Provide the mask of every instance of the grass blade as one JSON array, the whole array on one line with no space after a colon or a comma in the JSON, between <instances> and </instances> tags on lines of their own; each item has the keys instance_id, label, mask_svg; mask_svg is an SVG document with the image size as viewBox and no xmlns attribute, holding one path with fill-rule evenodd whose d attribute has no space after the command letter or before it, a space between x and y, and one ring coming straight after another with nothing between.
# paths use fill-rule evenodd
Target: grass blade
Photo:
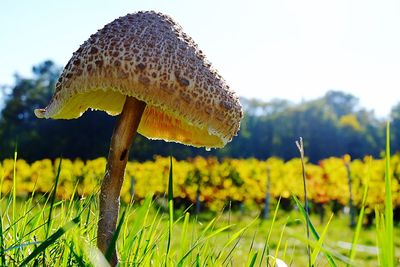
<instances>
[{"instance_id":1,"label":"grass blade","mask_svg":"<svg viewBox=\"0 0 400 267\"><path fill-rule=\"evenodd\" d=\"M266 250L269 250L269 242L272 232L273 228L277 215L278 210L280 205L280 201L281 199L279 198L277 203L275 209L271 224L268 234L268 235L265 241L261 257L259 265L259 267L263 266L262 265L263 260ZM267 260L269 259L267 256ZM267 254L269 254L268 252Z\"/></svg>"},{"instance_id":2,"label":"grass blade","mask_svg":"<svg viewBox=\"0 0 400 267\"><path fill-rule=\"evenodd\" d=\"M310 237L310 233L309 224L310 226L309 218L308 213L309 215L308 200L307 193L306 178L305 169L304 150L304 146L302 137L300 137L298 142L296 140L296 144L300 153L301 164L302 168L302 173L303 185L304 195L305 211L307 215L306 218L307 224L306 222L307 238L308 240ZM311 251L310 247L307 242L307 251L309 262L309 267L313 266L311 262Z\"/></svg>"},{"instance_id":3,"label":"grass blade","mask_svg":"<svg viewBox=\"0 0 400 267\"><path fill-rule=\"evenodd\" d=\"M172 156L170 156L170 166L168 182L168 202L171 201L173 201L173 169Z\"/></svg>"},{"instance_id":4,"label":"grass blade","mask_svg":"<svg viewBox=\"0 0 400 267\"><path fill-rule=\"evenodd\" d=\"M34 251L19 265L22 266L27 264L38 255L43 252L46 248L55 243L56 240L58 239L69 230L73 227L77 225L78 225L79 221L80 221L80 217L78 216L64 225L64 226L60 228L53 234L49 237L42 243L36 248L35 247Z\"/></svg>"},{"instance_id":5,"label":"grass blade","mask_svg":"<svg viewBox=\"0 0 400 267\"><path fill-rule=\"evenodd\" d=\"M393 228L393 205L392 200L391 181L390 158L391 160L390 147L390 124L388 121L386 129L386 142L385 177L385 207L386 239L386 243L385 250L387 255L389 266L394 266L394 259L395 261L394 252Z\"/></svg>"},{"instance_id":6,"label":"grass blade","mask_svg":"<svg viewBox=\"0 0 400 267\"><path fill-rule=\"evenodd\" d=\"M105 256L108 262L111 262L113 255L114 251L116 251L116 243L118 239L125 217L126 211L125 209L124 212L123 212L120 220L114 233L108 248L106 252Z\"/></svg>"},{"instance_id":7,"label":"grass blade","mask_svg":"<svg viewBox=\"0 0 400 267\"><path fill-rule=\"evenodd\" d=\"M2 217L2 213L0 212L0 243L0 252L1 266L5 266L6 265L5 262L6 262L5 260L4 245L3 228Z\"/></svg>"},{"instance_id":8,"label":"grass blade","mask_svg":"<svg viewBox=\"0 0 400 267\"><path fill-rule=\"evenodd\" d=\"M172 156L170 156L170 167L168 183L168 202L169 218L168 222L169 224L167 249L166 254L165 266L167 266L167 262L169 261L169 255L171 240L172 233L173 219L173 173L173 169Z\"/></svg>"},{"instance_id":9,"label":"grass blade","mask_svg":"<svg viewBox=\"0 0 400 267\"><path fill-rule=\"evenodd\" d=\"M70 243L69 250L70 248L70 254L72 254L72 256L73 256L75 260L75 264L78 266L83 267L87 266L87 263L86 265L83 259L83 256L79 255L75 252L73 243Z\"/></svg>"},{"instance_id":10,"label":"grass blade","mask_svg":"<svg viewBox=\"0 0 400 267\"><path fill-rule=\"evenodd\" d=\"M237 235L236 241L234 245L230 250L228 254L225 258L225 259L222 263L223 267L224 266L228 265L225 263L228 262L229 259L231 261L230 264L232 265L232 257L231 257L233 253L233 252L237 247L243 236L243 231L238 237ZM222 253L224 250L223 248ZM222 254L223 253L219 254L222 255Z\"/></svg>"},{"instance_id":11,"label":"grass blade","mask_svg":"<svg viewBox=\"0 0 400 267\"><path fill-rule=\"evenodd\" d=\"M375 211L376 217L377 244L379 249L378 259L381 266L386 266L390 267L395 266L394 244L393 233L393 208L391 186L391 177L390 162L391 158L390 151L390 125L388 121L386 129L386 142L385 165L385 209L383 214L376 209Z\"/></svg>"},{"instance_id":12,"label":"grass blade","mask_svg":"<svg viewBox=\"0 0 400 267\"><path fill-rule=\"evenodd\" d=\"M51 222L53 208L54 206L54 202L56 197L56 193L59 179L61 170L62 158L60 158L59 164L58 166L57 173L53 190L52 195L50 201L50 207L49 214L47 222L46 238L47 238L50 230L50 226Z\"/></svg>"},{"instance_id":13,"label":"grass blade","mask_svg":"<svg viewBox=\"0 0 400 267\"><path fill-rule=\"evenodd\" d=\"M234 233L224 245L216 259L217 260L221 259L224 253L224 252L233 241L237 240L236 244L235 245L230 251L221 265L224 265L236 247L241 238L241 237L246 229L248 228L248 226L246 227L241 229ZM218 263L217 265L219 265Z\"/></svg>"},{"instance_id":14,"label":"grass blade","mask_svg":"<svg viewBox=\"0 0 400 267\"><path fill-rule=\"evenodd\" d=\"M2 205L0 205L0 254L1 266L5 266L6 264L4 247L4 241L3 224L3 216ZM0 193L1 195L2 189L0 185ZM1 200L1 196L0 195L0 200ZM3 181L3 176L2 179Z\"/></svg>"},{"instance_id":15,"label":"grass blade","mask_svg":"<svg viewBox=\"0 0 400 267\"><path fill-rule=\"evenodd\" d=\"M375 207L375 217L376 223L377 241L377 245L379 249L378 257L378 261L380 264L380 266L385 266L385 258L384 253L385 253L383 248L384 246L384 233L385 235L384 221L383 214L380 213L377 207Z\"/></svg>"},{"instance_id":16,"label":"grass blade","mask_svg":"<svg viewBox=\"0 0 400 267\"><path fill-rule=\"evenodd\" d=\"M311 220L305 218L309 217L304 208L296 196L293 196L293 200L294 199L299 210L309 224L309 226L311 233L315 239L315 240L319 240L320 238L320 237L314 226L311 221ZM326 257L330 266L337 266L335 262L332 257L329 254L325 253L324 254Z\"/></svg>"},{"instance_id":17,"label":"grass blade","mask_svg":"<svg viewBox=\"0 0 400 267\"><path fill-rule=\"evenodd\" d=\"M195 248L199 246L199 244L203 243L215 236L224 231L232 227L230 225L219 228L207 236L201 239L198 239L194 244L186 253L180 260L176 266L183 266L183 263L186 258L190 255ZM215 217L214 219L210 222L214 222L215 221ZM208 227L212 224L208 224L210 225L205 228L210 228ZM203 236L202 234L201 236Z\"/></svg>"},{"instance_id":18,"label":"grass blade","mask_svg":"<svg viewBox=\"0 0 400 267\"><path fill-rule=\"evenodd\" d=\"M362 224L364 217L366 202L368 193L369 185L369 176L364 187L362 201L361 209L359 215L355 231L353 238L352 245L349 255L349 258L351 262L353 262L355 258L356 250L356 245L357 245L362 226ZM371 156L369 159L369 163L368 165L370 170L371 162ZM370 176L370 171L368 171L368 172Z\"/></svg>"},{"instance_id":19,"label":"grass blade","mask_svg":"<svg viewBox=\"0 0 400 267\"><path fill-rule=\"evenodd\" d=\"M135 216L135 220L132 229L132 233L135 235L139 232L141 228L143 228L146 222L151 205L153 196L154 195L150 194L148 195L147 195L143 203L137 212L137 216Z\"/></svg>"},{"instance_id":20,"label":"grass blade","mask_svg":"<svg viewBox=\"0 0 400 267\"><path fill-rule=\"evenodd\" d=\"M131 248L132 248L139 235L139 240L136 245L136 251L134 254L133 262L136 263L136 261L139 255L139 251L141 244L141 240L150 209L153 195L151 194L147 195L142 205L138 210L132 227L130 227L131 229L131 237L126 246L126 247ZM130 250L130 249L124 251L125 255L124 254L124 258L129 260L132 254ZM150 227L150 233L152 228L153 227ZM145 253L146 249L146 247L144 251L143 253ZM152 226L154 224L153 220ZM156 219L156 217L155 216L154 220Z\"/></svg>"},{"instance_id":21,"label":"grass blade","mask_svg":"<svg viewBox=\"0 0 400 267\"><path fill-rule=\"evenodd\" d=\"M323 245L324 240L331 221L333 217L333 213L332 213L320 237L320 238L317 243L313 250L311 257L311 264L312 266L315 264L317 257L320 252Z\"/></svg>"},{"instance_id":22,"label":"grass blade","mask_svg":"<svg viewBox=\"0 0 400 267\"><path fill-rule=\"evenodd\" d=\"M276 265L276 261L278 256L278 254L281 244L284 232L285 232L285 229L289 218L288 217L285 223L282 228L280 235L280 237L278 241L278 243L275 250L275 256L273 257L273 261L272 266L275 266ZM268 257L270 256L269 254Z\"/></svg>"},{"instance_id":23,"label":"grass blade","mask_svg":"<svg viewBox=\"0 0 400 267\"><path fill-rule=\"evenodd\" d=\"M17 145L16 143L14 154L13 174L13 186L12 205L12 212L13 210L12 217L12 221L14 222L17 220L15 219L16 213L16 203L17 187L16 164L17 166ZM14 229L14 236L15 244L17 241L17 224L14 224L13 231Z\"/></svg>"},{"instance_id":24,"label":"grass blade","mask_svg":"<svg viewBox=\"0 0 400 267\"><path fill-rule=\"evenodd\" d=\"M349 259L349 258L341 254L335 250L327 246L323 246L322 245L321 250L325 255L329 255L330 257L334 257L338 260L346 264L348 264L352 265L352 264ZM294 237L304 243L309 243L312 248L316 247L318 241L315 241L311 239L307 239L304 235L300 234L292 229L288 228L286 231L290 236ZM330 264L329 259L328 262Z\"/></svg>"},{"instance_id":25,"label":"grass blade","mask_svg":"<svg viewBox=\"0 0 400 267\"><path fill-rule=\"evenodd\" d=\"M288 245L288 240L285 241L284 249L283 253L282 260L286 262L286 258Z\"/></svg>"},{"instance_id":26,"label":"grass blade","mask_svg":"<svg viewBox=\"0 0 400 267\"><path fill-rule=\"evenodd\" d=\"M186 249L188 239L187 235L187 231L189 220L190 215L187 211L185 214L182 230L181 243L180 241L181 251L181 256L182 258L184 254L184 250Z\"/></svg>"},{"instance_id":27,"label":"grass blade","mask_svg":"<svg viewBox=\"0 0 400 267\"><path fill-rule=\"evenodd\" d=\"M250 267L254 267L255 265L256 260L258 255L258 251L257 253L256 251L251 260L251 261L248 266Z\"/></svg>"}]
</instances>

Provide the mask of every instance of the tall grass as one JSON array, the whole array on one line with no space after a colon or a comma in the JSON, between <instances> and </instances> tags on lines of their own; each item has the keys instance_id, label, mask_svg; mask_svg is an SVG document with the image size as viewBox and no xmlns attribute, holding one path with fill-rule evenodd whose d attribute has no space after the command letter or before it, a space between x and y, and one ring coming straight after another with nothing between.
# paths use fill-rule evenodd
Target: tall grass
<instances>
[{"instance_id":1,"label":"tall grass","mask_svg":"<svg viewBox=\"0 0 400 267\"><path fill-rule=\"evenodd\" d=\"M368 177L367 181L364 187L362 201L361 207L359 215L354 234L352 242L352 246L349 252L349 258L351 262L353 262L355 258L356 253L356 249L362 228L363 221L364 217L366 202L368 193L369 183L370 177ZM371 159L370 157L369 164L371 164ZM370 175L370 171L368 171L369 176ZM350 266L349 264L346 266Z\"/></svg>"},{"instance_id":2,"label":"tall grass","mask_svg":"<svg viewBox=\"0 0 400 267\"><path fill-rule=\"evenodd\" d=\"M168 228L168 241L167 246L166 257L165 266L167 266L167 264L169 257L170 248L172 236L173 224L173 213L174 209L173 200L173 169L172 156L170 156L170 167L168 181L168 209L169 213Z\"/></svg>"},{"instance_id":3,"label":"tall grass","mask_svg":"<svg viewBox=\"0 0 400 267\"><path fill-rule=\"evenodd\" d=\"M305 165L304 146L302 137L300 137L298 142L296 140L296 144L300 154L301 161L303 186L304 194L304 207L306 215L305 217L306 221L307 239L308 241L310 238L310 223L308 214L309 214L308 200L307 195L307 186L306 182ZM314 265L312 264L311 259L311 253L309 244L307 242L307 251L309 262L310 263L308 263L310 267Z\"/></svg>"},{"instance_id":4,"label":"tall grass","mask_svg":"<svg viewBox=\"0 0 400 267\"><path fill-rule=\"evenodd\" d=\"M297 265L302 264L312 266L326 265L333 266L356 266L356 248L363 235L362 225L368 191L368 183L364 190L361 208L350 251L339 253L328 240L333 240L329 235L334 220L332 215L325 225L321 226L319 234L306 207L295 197L293 198L299 213L284 214L280 213L280 199L276 204L272 218L268 220L256 218L247 220L239 214L231 216L232 211L218 213L210 220L202 219L201 215L192 216L187 209L183 211L174 208L173 186L174 181L173 162L171 157L168 178L168 193L165 207L165 200L156 198L151 194L141 202L124 206L109 250L104 256L96 249L96 225L98 218L97 210L98 205L96 196L78 198L74 192L69 201L60 201L55 198L62 168L62 161L60 160L55 177L55 184L51 191L43 195L32 194L24 201L17 196L16 168L14 167L14 187L11 196L0 195L0 266L107 266L107 260L112 257L111 253L115 247L120 252L120 266L273 266L282 260ZM386 148L385 207L384 213L376 209L376 223L377 245L379 249L378 261L380 266L395 266L393 212L392 208L389 135L390 129L388 124ZM298 215L302 217L309 232L310 238L297 229ZM299 263L298 255L304 254L306 248L309 252L306 262ZM292 236L303 242L304 246L291 243ZM306 173L303 168L303 180ZM17 158L15 153L14 166ZM304 161L304 147L302 155Z\"/></svg>"},{"instance_id":5,"label":"tall grass","mask_svg":"<svg viewBox=\"0 0 400 267\"><path fill-rule=\"evenodd\" d=\"M377 207L375 210L376 227L377 239L377 245L379 249L378 259L381 266L386 266L391 267L396 265L396 260L394 252L394 239L393 212L391 179L390 160L391 156L390 151L390 125L391 124L387 123L386 132L386 142L385 165L385 204L384 213L380 212Z\"/></svg>"},{"instance_id":6,"label":"tall grass","mask_svg":"<svg viewBox=\"0 0 400 267\"><path fill-rule=\"evenodd\" d=\"M222 225L218 216L212 220L197 234L190 236L188 229L191 222L190 214L186 212L175 220L174 215L172 186L169 186L168 203L168 220L158 209L154 212L155 203L150 195L139 208L129 205L124 208L113 237L110 250L103 257L95 247L95 227L97 220L97 214L93 211L97 205L96 199L91 197L68 201L55 201L57 186L62 168L62 162L60 161L55 180L55 185L47 198L30 196L25 203L18 201L16 194L12 196L12 200L6 203L6 210L2 212L0 221L2 226L9 213L14 215L14 218L6 219L5 227L0 228L1 234L0 244L1 249L1 266L18 265L97 266L107 266L106 260L112 257L113 248L117 246L121 256L121 266L147 266L151 265L180 266L186 266L195 263L201 266L205 264L228 266L235 251L244 233L251 224L234 231L223 243L219 241L233 225ZM168 184L173 185L172 158ZM184 231L176 231L175 227L182 219ZM19 243L14 239L14 232L19 237ZM26 208L27 203L32 206ZM26 206L25 210L19 207ZM167 227L163 226L167 221ZM214 246L217 240L218 246ZM8 204L13 201L13 205ZM180 232L181 236L177 238Z\"/></svg>"},{"instance_id":7,"label":"tall grass","mask_svg":"<svg viewBox=\"0 0 400 267\"><path fill-rule=\"evenodd\" d=\"M17 145L15 148L14 155L13 174L13 183L12 202L12 222L16 222L16 204L17 186L16 171L17 153ZM16 224L14 224L14 240L16 243L18 238L16 228Z\"/></svg>"}]
</instances>

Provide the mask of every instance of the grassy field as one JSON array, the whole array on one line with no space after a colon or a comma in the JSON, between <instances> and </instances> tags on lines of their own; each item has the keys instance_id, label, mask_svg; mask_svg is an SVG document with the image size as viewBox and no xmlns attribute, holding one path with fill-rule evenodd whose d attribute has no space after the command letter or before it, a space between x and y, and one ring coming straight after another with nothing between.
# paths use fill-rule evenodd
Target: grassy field
<instances>
[{"instance_id":1,"label":"grassy field","mask_svg":"<svg viewBox=\"0 0 400 267\"><path fill-rule=\"evenodd\" d=\"M96 248L96 234L99 208L97 194L92 194L85 197L78 197L76 186L71 192L70 200L60 200L56 198L61 169L60 163L52 190L45 194L32 192L25 198L17 197L16 167L14 167L12 191L0 197L0 266L106 266L116 245L122 266L274 266L278 258L291 266L394 266L400 263L400 240L393 237L400 235L400 227L394 225L389 141L387 139L385 169L385 179L382 195L385 201L382 209L375 208L375 227L362 228L364 210L367 198L368 184L364 188L359 219L356 228L349 228L349 217L340 212L334 215L329 213L322 223L317 216L308 217L307 213L298 199L293 195L296 209L289 212L281 210L279 200L268 220L258 218L258 211L252 210L232 211L230 203L226 201L224 209L216 213L205 212L195 216L184 210L174 209L173 186L173 171L169 172L168 185L168 198L150 195L138 203L122 204L119 222L109 249L103 256ZM172 171L172 158L169 167ZM15 154L14 165L17 163Z\"/></svg>"},{"instance_id":2,"label":"grassy field","mask_svg":"<svg viewBox=\"0 0 400 267\"><path fill-rule=\"evenodd\" d=\"M264 267L269 255L276 256L292 266L306 266L308 262L305 239L307 234L302 213L296 211L288 212L279 211L274 219L262 220L250 211L234 212L227 211L216 214L206 213L199 216L190 215L182 211L175 211L171 221L165 206L166 199L153 200L149 198L139 205L123 205L122 210L120 229L117 245L121 259L122 266L180 266L220 266L251 266L254 259L254 266L259 266L262 257ZM14 206L11 197L2 199L2 237L1 244L5 251L1 258L3 266L20 264L27 260L31 266L47 265L56 266L107 266L104 259L95 248L95 238L97 223L97 201L95 197L72 201L56 201L52 204L51 194L47 199L41 198L31 198L26 201L20 201ZM333 217L326 234L324 244L331 254L340 256L334 259L337 266L344 266L349 251L346 247L352 243L354 232L348 225L349 217L339 213ZM362 229L358 243L355 266L374 266L378 265L375 228ZM311 220L320 234L327 224L328 216L323 224L319 224L319 218L312 216ZM316 261L316 266L329 266L326 259L321 252ZM395 240L396 254L400 254L400 240ZM400 229L396 226L394 236L400 236ZM271 256L268 263L274 262ZM270 240L266 241L271 231ZM28 255L33 255L32 260Z\"/></svg>"}]
</instances>

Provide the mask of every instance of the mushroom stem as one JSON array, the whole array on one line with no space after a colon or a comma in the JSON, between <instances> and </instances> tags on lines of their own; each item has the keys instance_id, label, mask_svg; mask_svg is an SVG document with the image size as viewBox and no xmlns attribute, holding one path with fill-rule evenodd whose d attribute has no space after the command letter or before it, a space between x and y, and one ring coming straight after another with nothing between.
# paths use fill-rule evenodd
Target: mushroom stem
<instances>
[{"instance_id":1,"label":"mushroom stem","mask_svg":"<svg viewBox=\"0 0 400 267\"><path fill-rule=\"evenodd\" d=\"M105 175L102 183L100 195L100 209L98 225L97 240L97 245L101 252L105 255L111 242L116 226L118 217L120 201L120 193L123 182L125 170L128 158L129 152L131 146L136 132L146 105L145 103L127 95L123 109L118 119L112 135ZM115 248L110 262L113 267L119 262Z\"/></svg>"}]
</instances>

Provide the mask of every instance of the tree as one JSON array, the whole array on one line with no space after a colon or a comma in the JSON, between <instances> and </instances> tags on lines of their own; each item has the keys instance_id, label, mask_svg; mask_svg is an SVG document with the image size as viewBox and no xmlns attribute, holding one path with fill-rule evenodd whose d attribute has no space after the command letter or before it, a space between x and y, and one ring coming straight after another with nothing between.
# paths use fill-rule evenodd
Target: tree
<instances>
[{"instance_id":1,"label":"tree","mask_svg":"<svg viewBox=\"0 0 400 267\"><path fill-rule=\"evenodd\" d=\"M1 118L0 125L1 133L0 145L1 143L2 156L11 156L15 146L16 146L16 142L21 143L36 141L39 137L36 131L37 124L34 118L33 109L42 105L46 105L46 99L50 99L51 95L50 87L54 87L59 71L59 69L50 61L46 61L32 68L34 78L30 79L23 78L18 75L15 76L15 85L9 94L5 96L5 104L1 114Z\"/></svg>"},{"instance_id":2,"label":"tree","mask_svg":"<svg viewBox=\"0 0 400 267\"><path fill-rule=\"evenodd\" d=\"M350 94L345 93L341 91L335 91L331 90L333 91L328 91L324 97L323 96L323 100L327 106L331 108L332 112L339 118L347 114L355 113L357 110L359 99L354 96Z\"/></svg>"},{"instance_id":3,"label":"tree","mask_svg":"<svg viewBox=\"0 0 400 267\"><path fill-rule=\"evenodd\" d=\"M132 148L135 159L140 161L150 159L156 154L164 156L172 155L180 160L198 155L202 156L233 157L254 157L262 159L275 155L286 160L299 156L294 143L300 136L304 138L307 155L312 162L331 156L341 156L348 153L353 158L360 158L367 154L378 156L384 145L384 123L376 118L373 112L358 107L358 100L355 96L338 91L329 91L324 97L296 104L291 103L285 100L275 99L268 102L256 99L241 99L245 112L238 135L222 149L208 151L200 149L162 141L151 141L140 135L136 138ZM32 68L33 77L29 79L16 75L14 84L5 97L5 101L0 120L0 158L12 157L16 142L18 143L18 152L21 157L29 161L44 158L55 158L60 156L87 159L106 155L115 118L98 111L87 112L78 120L40 120L35 117L33 110L47 105L53 93L61 69L51 61L45 61ZM391 117L392 123L392 143L393 151L400 151L400 103L392 109Z\"/></svg>"},{"instance_id":4,"label":"tree","mask_svg":"<svg viewBox=\"0 0 400 267\"><path fill-rule=\"evenodd\" d=\"M2 152L1 157L11 157L15 148L16 143L18 143L18 152L23 159L32 160L40 158L54 158L62 155L66 157L97 157L104 154L107 150L108 140L112 130L111 124L113 119L100 112L86 113L83 120L40 120L36 118L33 112L35 108L43 107L47 105L53 93L54 88L60 72L60 68L51 61L45 61L32 68L33 77L29 79L16 75L15 80L15 84L10 93L5 98L5 104L1 113L0 128L0 148Z\"/></svg>"},{"instance_id":5,"label":"tree","mask_svg":"<svg viewBox=\"0 0 400 267\"><path fill-rule=\"evenodd\" d=\"M37 119L32 111L36 108L41 108L46 106L51 98L61 69L51 61L45 61L32 68L33 77L29 79L16 75L14 85L5 97L5 101L0 120L0 158L12 158L16 143L18 143L18 152L21 157L29 161L45 158L53 158L60 157L89 159L107 155L108 146L112 132L115 118L108 115L104 112L98 111L85 112L80 120L49 120ZM156 154L167 156L171 154L179 158L193 157L195 155L207 155L206 150L193 148L173 143L167 143L163 141L150 141L141 135L137 137L132 149L138 151L133 154L137 160L143 160L150 159Z\"/></svg>"}]
</instances>

